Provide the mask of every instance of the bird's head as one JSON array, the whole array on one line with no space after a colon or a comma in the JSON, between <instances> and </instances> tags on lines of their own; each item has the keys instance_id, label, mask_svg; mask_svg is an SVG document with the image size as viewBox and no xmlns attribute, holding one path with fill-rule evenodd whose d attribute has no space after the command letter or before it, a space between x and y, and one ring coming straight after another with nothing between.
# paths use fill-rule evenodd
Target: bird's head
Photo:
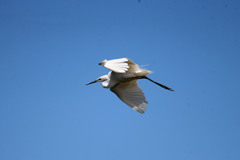
<instances>
[{"instance_id":1,"label":"bird's head","mask_svg":"<svg viewBox=\"0 0 240 160\"><path fill-rule=\"evenodd\" d=\"M105 76L102 76L95 80L85 85L89 85L97 82L101 82L105 81L109 79L108 75L103 75Z\"/></svg>"}]
</instances>

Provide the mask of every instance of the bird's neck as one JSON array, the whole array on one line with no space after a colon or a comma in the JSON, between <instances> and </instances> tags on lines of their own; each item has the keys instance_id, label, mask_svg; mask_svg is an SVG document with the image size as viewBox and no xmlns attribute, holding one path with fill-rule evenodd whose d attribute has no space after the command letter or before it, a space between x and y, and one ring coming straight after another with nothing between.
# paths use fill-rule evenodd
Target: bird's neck
<instances>
[{"instance_id":1,"label":"bird's neck","mask_svg":"<svg viewBox=\"0 0 240 160\"><path fill-rule=\"evenodd\" d=\"M104 81L102 82L102 86L105 88L110 88L109 85L109 80Z\"/></svg>"},{"instance_id":2,"label":"bird's neck","mask_svg":"<svg viewBox=\"0 0 240 160\"><path fill-rule=\"evenodd\" d=\"M115 86L118 82L112 79L108 79L108 80L102 82L102 86L105 88L111 88Z\"/></svg>"}]
</instances>

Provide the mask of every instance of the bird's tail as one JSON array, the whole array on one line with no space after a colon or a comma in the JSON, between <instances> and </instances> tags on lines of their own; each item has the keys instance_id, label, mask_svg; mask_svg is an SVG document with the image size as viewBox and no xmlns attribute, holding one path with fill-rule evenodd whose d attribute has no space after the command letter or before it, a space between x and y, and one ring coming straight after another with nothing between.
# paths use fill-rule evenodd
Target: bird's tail
<instances>
[{"instance_id":1,"label":"bird's tail","mask_svg":"<svg viewBox=\"0 0 240 160\"><path fill-rule=\"evenodd\" d=\"M136 76L139 77L143 77L149 75L151 72L152 74L152 71L141 69L140 70L140 71L136 73Z\"/></svg>"}]
</instances>

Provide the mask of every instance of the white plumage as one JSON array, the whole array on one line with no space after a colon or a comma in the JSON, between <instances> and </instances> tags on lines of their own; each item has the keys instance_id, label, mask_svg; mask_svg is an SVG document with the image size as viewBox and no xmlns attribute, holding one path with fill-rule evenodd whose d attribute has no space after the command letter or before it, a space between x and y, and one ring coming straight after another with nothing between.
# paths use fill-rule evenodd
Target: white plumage
<instances>
[{"instance_id":1,"label":"white plumage","mask_svg":"<svg viewBox=\"0 0 240 160\"><path fill-rule=\"evenodd\" d=\"M148 106L147 105L148 103L141 88L138 86L137 81L139 79L147 79L156 84L166 89L173 91L172 89L165 86L152 80L146 76L152 72L148 70L146 70L140 69L138 65L132 62L130 59L126 58L122 58L118 59L110 60L105 60L99 63L99 65L103 65L105 67L111 70L108 74L100 77L96 80L87 84L88 85L97 82L102 82L102 86L105 88L110 88L110 90L114 93L125 103L133 109L140 113L144 113L144 112Z\"/></svg>"},{"instance_id":2,"label":"white plumage","mask_svg":"<svg viewBox=\"0 0 240 160\"><path fill-rule=\"evenodd\" d=\"M110 90L116 94L122 101L135 110L141 113L145 113L144 112L148 106L147 105L148 103L145 97L143 92L139 86L138 87L137 80L133 80L128 82L123 82L119 84L114 87L113 86Z\"/></svg>"},{"instance_id":3,"label":"white plumage","mask_svg":"<svg viewBox=\"0 0 240 160\"><path fill-rule=\"evenodd\" d=\"M122 59L117 59L106 61L108 60L104 60L104 61L99 64L102 65L107 68L117 73L124 73L129 70L128 59L126 58L120 58Z\"/></svg>"}]
</instances>

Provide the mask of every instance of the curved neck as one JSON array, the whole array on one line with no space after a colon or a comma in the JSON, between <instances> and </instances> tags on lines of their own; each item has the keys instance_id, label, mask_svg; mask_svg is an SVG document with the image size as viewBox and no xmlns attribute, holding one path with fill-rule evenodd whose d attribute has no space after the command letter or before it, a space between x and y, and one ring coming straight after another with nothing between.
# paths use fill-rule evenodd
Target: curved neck
<instances>
[{"instance_id":1,"label":"curved neck","mask_svg":"<svg viewBox=\"0 0 240 160\"><path fill-rule=\"evenodd\" d=\"M105 88L110 88L109 85L109 80L106 80L102 82L102 86Z\"/></svg>"}]
</instances>

